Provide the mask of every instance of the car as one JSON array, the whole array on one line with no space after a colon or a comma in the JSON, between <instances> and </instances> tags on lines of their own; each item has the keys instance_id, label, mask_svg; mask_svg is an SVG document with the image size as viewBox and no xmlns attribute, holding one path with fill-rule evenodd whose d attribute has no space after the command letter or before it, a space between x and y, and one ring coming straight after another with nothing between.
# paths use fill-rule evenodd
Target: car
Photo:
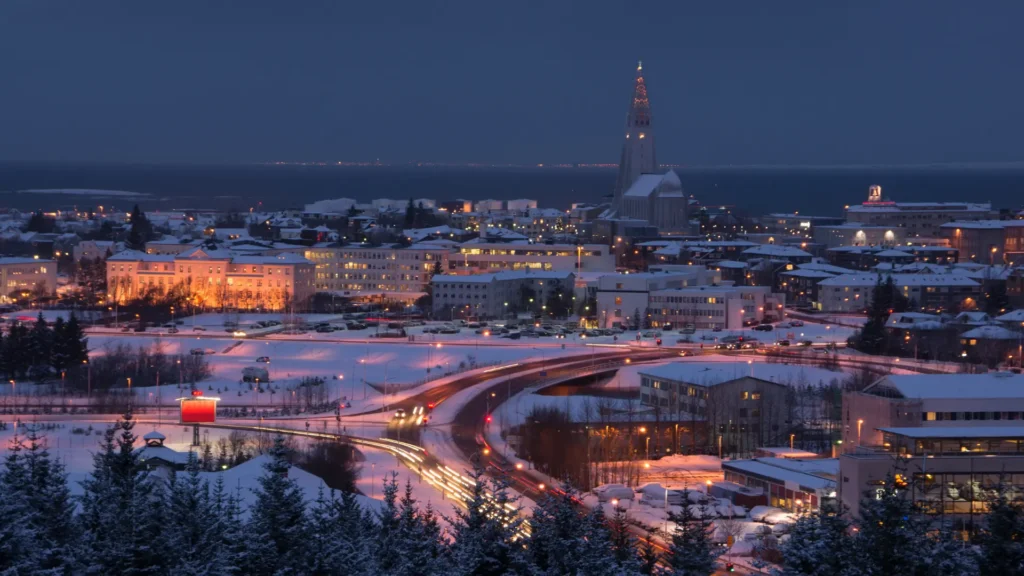
<instances>
[{"instance_id":1,"label":"car","mask_svg":"<svg viewBox=\"0 0 1024 576\"><path fill-rule=\"evenodd\" d=\"M205 332L206 330L206 328L202 326L194 326L192 329L193 332Z\"/></svg>"},{"instance_id":2,"label":"car","mask_svg":"<svg viewBox=\"0 0 1024 576\"><path fill-rule=\"evenodd\" d=\"M752 330L766 332L770 332L774 330L774 327L770 324L762 324L752 328Z\"/></svg>"},{"instance_id":3,"label":"car","mask_svg":"<svg viewBox=\"0 0 1024 576\"><path fill-rule=\"evenodd\" d=\"M428 326L423 329L423 333L426 334L436 334L440 333L440 327L436 326Z\"/></svg>"},{"instance_id":4,"label":"car","mask_svg":"<svg viewBox=\"0 0 1024 576\"><path fill-rule=\"evenodd\" d=\"M179 332L179 329L175 326L171 326L167 330L169 334L175 334Z\"/></svg>"},{"instance_id":5,"label":"car","mask_svg":"<svg viewBox=\"0 0 1024 576\"><path fill-rule=\"evenodd\" d=\"M722 331L722 327L718 326L715 326L712 330L712 332L720 332Z\"/></svg>"},{"instance_id":6,"label":"car","mask_svg":"<svg viewBox=\"0 0 1024 576\"><path fill-rule=\"evenodd\" d=\"M791 345L790 341L785 339L781 340L780 339L777 343L778 346L783 347L787 347Z\"/></svg>"},{"instance_id":7,"label":"car","mask_svg":"<svg viewBox=\"0 0 1024 576\"><path fill-rule=\"evenodd\" d=\"M407 413L405 409L397 409L394 415L394 418L398 420L403 420L407 417Z\"/></svg>"},{"instance_id":8,"label":"car","mask_svg":"<svg viewBox=\"0 0 1024 576\"><path fill-rule=\"evenodd\" d=\"M500 337L515 340L521 339L521 333L519 332L510 332L506 334L504 334Z\"/></svg>"},{"instance_id":9,"label":"car","mask_svg":"<svg viewBox=\"0 0 1024 576\"><path fill-rule=\"evenodd\" d=\"M205 350L201 348L193 348L190 350L190 354L198 356L205 355Z\"/></svg>"},{"instance_id":10,"label":"car","mask_svg":"<svg viewBox=\"0 0 1024 576\"><path fill-rule=\"evenodd\" d=\"M803 340L798 343L799 346L809 347L813 345L813 342L809 340Z\"/></svg>"},{"instance_id":11,"label":"car","mask_svg":"<svg viewBox=\"0 0 1024 576\"><path fill-rule=\"evenodd\" d=\"M120 331L123 332L130 332L131 330L131 326L127 325L126 325L122 327Z\"/></svg>"},{"instance_id":12,"label":"car","mask_svg":"<svg viewBox=\"0 0 1024 576\"><path fill-rule=\"evenodd\" d=\"M140 325L135 326L133 330L135 332L145 332L147 327L143 324L138 324Z\"/></svg>"},{"instance_id":13,"label":"car","mask_svg":"<svg viewBox=\"0 0 1024 576\"><path fill-rule=\"evenodd\" d=\"M243 330L236 330L232 332L232 336L234 337L243 338L247 336L247 333Z\"/></svg>"},{"instance_id":14,"label":"car","mask_svg":"<svg viewBox=\"0 0 1024 576\"><path fill-rule=\"evenodd\" d=\"M790 323L791 326L796 327L802 327L805 325L803 321L799 320L792 320Z\"/></svg>"},{"instance_id":15,"label":"car","mask_svg":"<svg viewBox=\"0 0 1024 576\"><path fill-rule=\"evenodd\" d=\"M328 325L322 325L316 327L315 332L320 333L329 333L334 331L334 328Z\"/></svg>"},{"instance_id":16,"label":"car","mask_svg":"<svg viewBox=\"0 0 1024 576\"><path fill-rule=\"evenodd\" d=\"M263 363L270 363L271 361L270 357L266 356L261 356L257 358L256 357L256 362Z\"/></svg>"}]
</instances>

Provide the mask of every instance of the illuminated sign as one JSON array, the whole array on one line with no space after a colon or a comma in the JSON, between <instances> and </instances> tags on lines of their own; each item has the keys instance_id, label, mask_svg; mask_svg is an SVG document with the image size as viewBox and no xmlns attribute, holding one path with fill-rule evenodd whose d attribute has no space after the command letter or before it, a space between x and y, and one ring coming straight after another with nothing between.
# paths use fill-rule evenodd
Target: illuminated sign
<instances>
[{"instance_id":1,"label":"illuminated sign","mask_svg":"<svg viewBox=\"0 0 1024 576\"><path fill-rule=\"evenodd\" d=\"M194 390L191 397L183 398L179 398L180 406L180 422L184 424L193 424L214 423L216 419L216 410L217 402L221 399L214 397L203 397L201 390Z\"/></svg>"}]
</instances>

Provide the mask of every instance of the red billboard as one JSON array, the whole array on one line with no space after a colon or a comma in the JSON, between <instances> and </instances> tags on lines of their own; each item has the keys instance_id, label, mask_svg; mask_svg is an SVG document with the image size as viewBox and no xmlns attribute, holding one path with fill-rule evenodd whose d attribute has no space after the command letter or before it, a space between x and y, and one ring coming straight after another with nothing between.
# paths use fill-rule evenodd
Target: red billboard
<instances>
[{"instance_id":1,"label":"red billboard","mask_svg":"<svg viewBox=\"0 0 1024 576\"><path fill-rule=\"evenodd\" d=\"M192 424L215 423L216 411L217 398L204 397L180 398L180 422L186 424Z\"/></svg>"}]
</instances>

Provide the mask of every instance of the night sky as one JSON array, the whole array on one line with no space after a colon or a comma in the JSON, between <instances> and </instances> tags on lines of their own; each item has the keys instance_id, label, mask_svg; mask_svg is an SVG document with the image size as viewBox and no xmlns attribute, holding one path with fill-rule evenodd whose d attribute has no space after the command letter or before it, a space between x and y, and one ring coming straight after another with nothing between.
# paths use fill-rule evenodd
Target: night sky
<instances>
[{"instance_id":1,"label":"night sky","mask_svg":"<svg viewBox=\"0 0 1024 576\"><path fill-rule=\"evenodd\" d=\"M226 163L283 160L359 160L506 163L617 162L636 60L642 58L652 103L660 162L687 165L892 164L1024 161L1023 1L753 2L555 2L215 1L139 2L5 0L0 6L0 161Z\"/></svg>"}]
</instances>

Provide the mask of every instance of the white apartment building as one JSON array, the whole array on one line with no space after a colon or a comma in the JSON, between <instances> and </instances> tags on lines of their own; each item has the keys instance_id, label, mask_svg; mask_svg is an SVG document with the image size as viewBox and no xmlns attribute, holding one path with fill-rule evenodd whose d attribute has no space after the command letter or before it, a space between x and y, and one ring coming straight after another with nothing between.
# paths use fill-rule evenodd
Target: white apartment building
<instances>
[{"instance_id":1,"label":"white apartment building","mask_svg":"<svg viewBox=\"0 0 1024 576\"><path fill-rule=\"evenodd\" d=\"M46 293L50 295L54 294L57 286L57 267L55 261L42 259L10 257L0 258L0 285L2 289L0 293L0 302L6 303L14 300L17 295L26 292L30 293L40 287L44 288Z\"/></svg>"},{"instance_id":2,"label":"white apartment building","mask_svg":"<svg viewBox=\"0 0 1024 576\"><path fill-rule=\"evenodd\" d=\"M964 275L955 273L943 274L892 274L895 286L909 300L915 302L917 307L927 310L945 311L958 310L972 310L978 305L981 289L980 283ZM825 279L818 283L818 301L816 305L820 310L828 312L857 312L870 306L874 288L881 276L877 273L859 273L857 274L845 274Z\"/></svg>"},{"instance_id":3,"label":"white apartment building","mask_svg":"<svg viewBox=\"0 0 1024 576\"><path fill-rule=\"evenodd\" d=\"M283 310L289 308L304 308L314 293L314 265L298 254L284 253L271 256L255 255L240 255L234 252L197 247L178 255L148 254L138 251L123 251L107 259L108 299L122 304L151 292L158 296L177 290L203 307L272 310Z\"/></svg>"},{"instance_id":4,"label":"white apartment building","mask_svg":"<svg viewBox=\"0 0 1024 576\"><path fill-rule=\"evenodd\" d=\"M537 209L537 201L529 199L517 199L507 201L507 207L508 211L523 212L528 210Z\"/></svg>"},{"instance_id":5,"label":"white apartment building","mask_svg":"<svg viewBox=\"0 0 1024 576\"><path fill-rule=\"evenodd\" d=\"M575 276L572 272L549 272L517 271L463 276L459 275L439 275L432 278L433 308L435 317L446 318L468 317L485 318L503 318L520 309L540 308L533 303L547 302L552 296L560 293L571 299L574 290ZM531 302L522 302L525 288L529 289Z\"/></svg>"},{"instance_id":6,"label":"white apartment building","mask_svg":"<svg viewBox=\"0 0 1024 576\"><path fill-rule=\"evenodd\" d=\"M697 286L685 288L660 290L651 293L649 306L650 322L654 328L670 324L675 327L692 324L698 329L741 329L745 322L759 322L766 317L779 318L785 303L785 294L772 293L771 288L766 286Z\"/></svg>"},{"instance_id":7,"label":"white apartment building","mask_svg":"<svg viewBox=\"0 0 1024 576\"><path fill-rule=\"evenodd\" d=\"M570 244L491 243L470 241L461 245L458 253L451 256L451 271L458 273L481 273L503 271L531 270L540 271L566 271L615 272L615 255L608 246L597 244L574 245Z\"/></svg>"},{"instance_id":8,"label":"white apartment building","mask_svg":"<svg viewBox=\"0 0 1024 576\"><path fill-rule=\"evenodd\" d=\"M410 247L393 246L371 247L352 245L322 244L307 248L304 252L305 257L315 265L315 286L317 291L351 293L355 295L365 292L385 292L399 296L412 293L424 293L438 262L442 271L448 270L450 249L442 247L423 247L417 244Z\"/></svg>"},{"instance_id":9,"label":"white apartment building","mask_svg":"<svg viewBox=\"0 0 1024 576\"><path fill-rule=\"evenodd\" d=\"M903 242L905 229L895 227L873 226L856 223L845 223L837 225L814 226L812 234L814 242L828 248L847 246L891 246Z\"/></svg>"},{"instance_id":10,"label":"white apartment building","mask_svg":"<svg viewBox=\"0 0 1024 576\"><path fill-rule=\"evenodd\" d=\"M596 295L598 323L601 327L606 328L617 326L633 326L636 314L645 315L651 304L652 293L662 290L683 288L713 281L718 276L708 276L709 271L700 266L692 270L669 272L653 272L633 274L609 274L599 277Z\"/></svg>"},{"instance_id":11,"label":"white apartment building","mask_svg":"<svg viewBox=\"0 0 1024 576\"><path fill-rule=\"evenodd\" d=\"M102 258L106 258L108 254L112 255L123 250L123 244L118 242L107 240L82 240L72 248L73 257L75 262L81 262L81 260L86 258L91 259Z\"/></svg>"}]
</instances>

